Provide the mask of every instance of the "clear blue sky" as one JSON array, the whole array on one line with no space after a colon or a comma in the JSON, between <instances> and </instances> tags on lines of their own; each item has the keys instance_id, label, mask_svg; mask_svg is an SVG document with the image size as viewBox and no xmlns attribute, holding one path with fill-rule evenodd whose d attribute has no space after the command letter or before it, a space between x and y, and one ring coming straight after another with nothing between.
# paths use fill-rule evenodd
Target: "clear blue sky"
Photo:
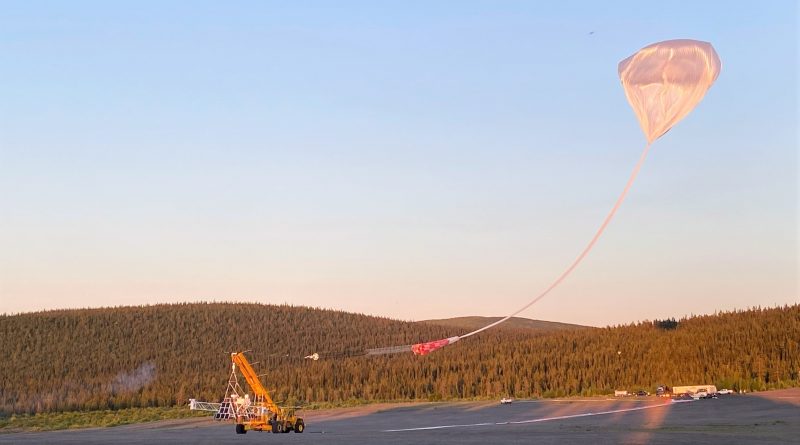
<instances>
[{"instance_id":1,"label":"clear blue sky","mask_svg":"<svg viewBox=\"0 0 800 445\"><path fill-rule=\"evenodd\" d=\"M722 74L698 108L657 143L627 201L589 258L561 288L523 315L534 318L599 325L798 301L798 13L796 2L553 2L545 6L531 2L304 2L26 2L4 2L0 16L0 312L202 300L254 301L328 307L408 319L507 314L539 292L576 256L614 202L645 142L617 79L617 63L647 44L678 37L711 41L722 59Z\"/></svg>"}]
</instances>

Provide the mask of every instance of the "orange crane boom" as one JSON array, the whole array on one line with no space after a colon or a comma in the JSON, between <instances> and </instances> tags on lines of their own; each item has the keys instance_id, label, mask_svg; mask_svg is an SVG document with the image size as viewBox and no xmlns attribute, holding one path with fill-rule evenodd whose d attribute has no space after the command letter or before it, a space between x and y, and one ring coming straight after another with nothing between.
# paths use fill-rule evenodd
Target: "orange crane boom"
<instances>
[{"instance_id":1,"label":"orange crane boom","mask_svg":"<svg viewBox=\"0 0 800 445\"><path fill-rule=\"evenodd\" d=\"M221 403L202 402L190 398L190 409L216 412L214 418L218 420L234 420L236 425L236 434L245 434L248 430L264 431L271 431L275 433L286 433L291 431L302 433L305 427L303 419L295 415L294 408L279 407L274 401L267 390L261 382L258 375L251 364L242 352L232 352L231 357L231 372L225 397ZM244 377L253 394L252 399L238 383L237 368Z\"/></svg>"},{"instance_id":2,"label":"orange crane boom","mask_svg":"<svg viewBox=\"0 0 800 445\"><path fill-rule=\"evenodd\" d=\"M236 353L231 353L232 363L237 366L252 390L256 398L262 398L265 406L269 408L272 411L277 413L281 410L274 402L266 389L259 380L258 376L252 366L242 352Z\"/></svg>"},{"instance_id":3,"label":"orange crane boom","mask_svg":"<svg viewBox=\"0 0 800 445\"><path fill-rule=\"evenodd\" d=\"M257 374L243 352L231 352L232 370L234 376L237 366L253 392L252 406L246 406L246 400L243 406L244 410L238 410L236 416L236 433L243 434L249 430L268 431L275 433L282 433L292 431L300 434L304 429L304 420L296 416L293 409L285 409L277 406L267 390L262 384ZM257 408L254 413L252 407Z\"/></svg>"}]
</instances>

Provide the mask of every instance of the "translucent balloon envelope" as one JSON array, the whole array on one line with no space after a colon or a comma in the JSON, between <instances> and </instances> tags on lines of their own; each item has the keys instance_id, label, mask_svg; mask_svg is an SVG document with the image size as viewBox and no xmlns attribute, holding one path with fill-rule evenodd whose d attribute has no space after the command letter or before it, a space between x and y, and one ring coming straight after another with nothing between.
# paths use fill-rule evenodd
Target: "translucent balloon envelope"
<instances>
[{"instance_id":1,"label":"translucent balloon envelope","mask_svg":"<svg viewBox=\"0 0 800 445\"><path fill-rule=\"evenodd\" d=\"M711 43L684 39L666 41L653 44L646 47L619 63L618 72L629 103L634 110L647 139L651 143L668 131L698 104L720 73L721 62Z\"/></svg>"}]
</instances>

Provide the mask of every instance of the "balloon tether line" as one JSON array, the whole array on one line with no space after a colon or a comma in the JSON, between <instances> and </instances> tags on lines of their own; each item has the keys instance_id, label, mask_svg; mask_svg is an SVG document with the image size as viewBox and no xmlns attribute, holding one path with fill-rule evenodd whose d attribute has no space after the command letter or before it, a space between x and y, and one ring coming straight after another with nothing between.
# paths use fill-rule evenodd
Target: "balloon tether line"
<instances>
[{"instance_id":1,"label":"balloon tether line","mask_svg":"<svg viewBox=\"0 0 800 445\"><path fill-rule=\"evenodd\" d=\"M547 295L570 275L574 269L578 266L591 250L615 215L625 198L633 184L645 160L651 146L653 142L648 142L643 151L630 176L625 187L612 208L592 238L580 254L560 276L541 293L535 298L513 313L503 318L474 331L458 336L458 339L466 338L498 325L504 322L526 310Z\"/></svg>"},{"instance_id":2,"label":"balloon tether line","mask_svg":"<svg viewBox=\"0 0 800 445\"><path fill-rule=\"evenodd\" d=\"M318 360L323 357L334 358L338 357L342 358L350 356L391 354L411 351L418 355L425 355L435 350L486 330L498 325L521 313L546 296L569 276L585 258L599 239L625 199L643 165L653 141L648 141L637 162L623 190L602 223L588 243L573 262L541 293L518 310L507 316L478 329L462 335L419 344L368 349L354 354L350 353L330 354L314 354L303 357L307 359Z\"/></svg>"}]
</instances>

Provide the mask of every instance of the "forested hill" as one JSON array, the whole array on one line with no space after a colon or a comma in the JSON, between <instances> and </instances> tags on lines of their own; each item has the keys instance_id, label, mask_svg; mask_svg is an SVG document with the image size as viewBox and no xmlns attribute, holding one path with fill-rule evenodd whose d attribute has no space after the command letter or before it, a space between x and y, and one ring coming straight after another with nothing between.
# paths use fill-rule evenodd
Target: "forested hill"
<instances>
[{"instance_id":1,"label":"forested hill","mask_svg":"<svg viewBox=\"0 0 800 445\"><path fill-rule=\"evenodd\" d=\"M586 326L564 323L530 319L519 317L513 317L496 327L499 329L523 329L543 331L549 331L581 328L585 328ZM458 328L466 330L475 330L497 321L503 317L492 317L471 316L467 317L459 317L444 319L423 320L422 323Z\"/></svg>"},{"instance_id":2,"label":"forested hill","mask_svg":"<svg viewBox=\"0 0 800 445\"><path fill-rule=\"evenodd\" d=\"M190 397L216 402L224 393L230 368L228 351L251 350L250 357L276 400L290 403L339 402L353 400L429 400L505 396L522 397L609 393L615 389L652 388L656 385L714 383L721 387L752 389L800 386L800 305L604 328L543 332L527 330L490 330L423 357L410 354L324 359L317 361L290 358L315 352L331 352L343 356L367 348L414 343L463 333L463 329L301 307L211 303L57 311L0 316L0 409L4 413L185 404Z\"/></svg>"}]
</instances>

